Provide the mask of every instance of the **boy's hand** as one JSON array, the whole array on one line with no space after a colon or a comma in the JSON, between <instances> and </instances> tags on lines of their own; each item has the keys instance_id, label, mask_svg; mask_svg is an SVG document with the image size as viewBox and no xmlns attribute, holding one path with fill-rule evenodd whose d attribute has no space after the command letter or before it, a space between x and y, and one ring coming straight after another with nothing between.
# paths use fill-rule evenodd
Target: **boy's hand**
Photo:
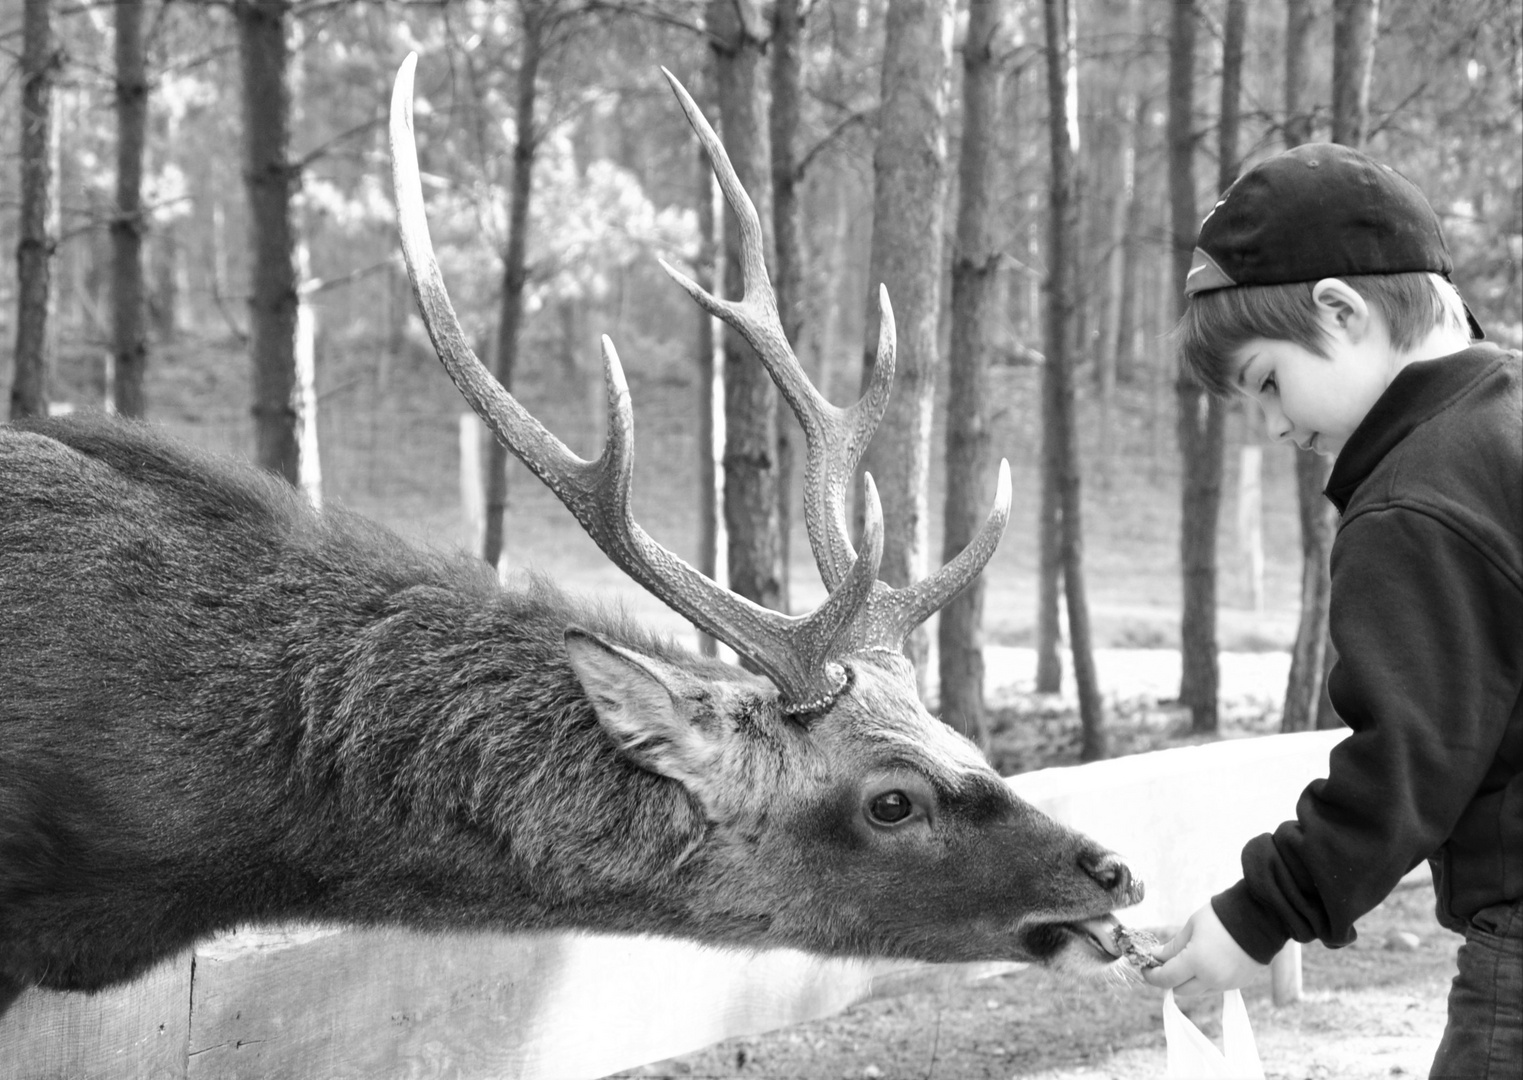
<instances>
[{"instance_id":1,"label":"boy's hand","mask_svg":"<svg viewBox=\"0 0 1523 1080\"><path fill-rule=\"evenodd\" d=\"M1143 978L1150 985L1163 989L1173 988L1179 994L1220 992L1244 986L1266 967L1253 960L1237 943L1219 920L1208 902L1193 914L1178 934L1154 953L1155 959L1166 961L1160 966L1143 972Z\"/></svg>"}]
</instances>

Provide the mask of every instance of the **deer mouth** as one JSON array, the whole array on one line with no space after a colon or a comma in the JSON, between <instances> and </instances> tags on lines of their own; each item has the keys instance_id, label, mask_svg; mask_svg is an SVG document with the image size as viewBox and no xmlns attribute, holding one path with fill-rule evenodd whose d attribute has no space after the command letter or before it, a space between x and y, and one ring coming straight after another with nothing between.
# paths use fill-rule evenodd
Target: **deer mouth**
<instances>
[{"instance_id":1,"label":"deer mouth","mask_svg":"<svg viewBox=\"0 0 1523 1080\"><path fill-rule=\"evenodd\" d=\"M1102 917L1078 922L1062 924L1078 941L1096 953L1106 961L1117 959L1124 954L1118 940L1117 932L1121 929L1121 923L1113 916L1107 915Z\"/></svg>"},{"instance_id":2,"label":"deer mouth","mask_svg":"<svg viewBox=\"0 0 1523 1080\"><path fill-rule=\"evenodd\" d=\"M1068 949L1077 948L1094 959L1106 963L1116 960L1123 955L1115 932L1122 926L1114 916L1107 915L1101 917L1075 921L1042 923L1022 934L1024 948L1039 962L1048 963Z\"/></svg>"}]
</instances>

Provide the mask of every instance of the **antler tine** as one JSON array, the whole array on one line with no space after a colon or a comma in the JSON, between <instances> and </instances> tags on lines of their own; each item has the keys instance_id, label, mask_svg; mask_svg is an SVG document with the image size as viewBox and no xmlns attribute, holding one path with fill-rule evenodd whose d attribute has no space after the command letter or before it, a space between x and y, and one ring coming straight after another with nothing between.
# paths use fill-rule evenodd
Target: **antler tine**
<instances>
[{"instance_id":1,"label":"antler tine","mask_svg":"<svg viewBox=\"0 0 1523 1080\"><path fill-rule=\"evenodd\" d=\"M871 604L871 617L862 624L853 640L853 648L858 649L876 646L899 649L912 630L941 608L976 579L995 552L1008 522L1012 497L1009 461L1001 458L994 506L976 535L954 558L929 577L910 586L895 589L882 584L875 590Z\"/></svg>"},{"instance_id":2,"label":"antler tine","mask_svg":"<svg viewBox=\"0 0 1523 1080\"><path fill-rule=\"evenodd\" d=\"M505 445L567 506L604 553L637 582L699 628L734 647L777 685L790 711L805 712L828 703L846 682L845 672L830 657L840 654L839 643L874 588L882 550L882 520L875 489L869 486L869 522L862 551L823 605L807 615L792 617L763 607L723 588L659 544L633 521L629 500L632 475L633 417L627 385L613 343L605 336L602 349L608 401L608 435L598 460L582 460L539 423L494 379L467 344L447 294L429 236L412 129L412 89L417 56L410 54L399 69L392 100L390 135L401 242L415 296L438 357L466 399Z\"/></svg>"},{"instance_id":3,"label":"antler tine","mask_svg":"<svg viewBox=\"0 0 1523 1080\"><path fill-rule=\"evenodd\" d=\"M878 295L880 314L878 347L869 385L859 400L842 413L842 422L826 426L818 437L811 442L807 425L804 479L804 505L806 532L827 589L835 587L854 557L847 514L849 488L856 467L885 412L894 377L896 352L896 328L887 288L880 284Z\"/></svg>"},{"instance_id":4,"label":"antler tine","mask_svg":"<svg viewBox=\"0 0 1523 1080\"><path fill-rule=\"evenodd\" d=\"M846 515L848 489L857 464L884 414L894 375L895 327L886 289L878 290L881 316L877 360L869 387L859 400L845 410L828 402L809 380L783 332L765 262L763 235L756 209L740 181L719 138L680 81L665 67L661 69L706 152L739 226L743 295L739 301L720 300L663 260L661 266L702 308L735 328L754 349L801 424L806 444L805 483L805 524L811 547L827 589L834 590L846 576L855 556Z\"/></svg>"},{"instance_id":5,"label":"antler tine","mask_svg":"<svg viewBox=\"0 0 1523 1080\"><path fill-rule=\"evenodd\" d=\"M882 554L882 515L880 499L870 481L867 493L868 523L864 528L864 548L841 584L816 611L795 618L766 608L722 587L654 540L633 518L629 499L632 483L632 405L614 344L605 334L602 345L609 411L609 433L595 485L583 490L552 487L604 554L650 592L703 630L731 645L778 685L793 712L810 712L829 702L845 683L845 674L832 657L839 654L838 641L855 621L875 585Z\"/></svg>"},{"instance_id":6,"label":"antler tine","mask_svg":"<svg viewBox=\"0 0 1523 1080\"><path fill-rule=\"evenodd\" d=\"M523 458L520 446L537 461L557 461L566 467L589 466L537 421L505 391L470 349L447 295L429 236L413 134L412 93L417 54L409 54L397 74L391 107L390 140L401 243L417 303L436 352L469 405ZM547 484L551 481L536 468L536 472Z\"/></svg>"},{"instance_id":7,"label":"antler tine","mask_svg":"<svg viewBox=\"0 0 1523 1080\"><path fill-rule=\"evenodd\" d=\"M855 557L847 517L847 497L852 475L884 413L893 379L896 344L895 322L886 287L879 286L880 326L877 357L867 391L846 410L828 403L807 378L782 329L766 267L759 218L718 137L679 80L665 67L661 69L710 159L714 172L739 224L743 293L739 302L718 299L663 260L661 266L702 308L737 329L754 349L799 420L806 439L804 507L807 533L826 588L834 591L849 573ZM973 541L948 564L923 581L899 590L877 581L862 614L850 631L851 650L874 647L901 648L907 634L974 580L992 556L1008 521L1011 496L1008 464L1002 461L994 508Z\"/></svg>"},{"instance_id":8,"label":"antler tine","mask_svg":"<svg viewBox=\"0 0 1523 1080\"><path fill-rule=\"evenodd\" d=\"M882 505L870 475L865 478L865 519L862 548L843 580L820 607L807 615L794 617L768 609L726 589L656 542L633 518L629 500L632 476L632 404L613 342L605 334L602 345L609 411L609 439L599 463L595 486L582 491L550 485L608 557L656 597L711 635L729 644L767 675L783 692L788 713L809 713L827 705L847 682L843 668L833 658L845 653L840 641L850 635L876 585L883 547Z\"/></svg>"}]
</instances>

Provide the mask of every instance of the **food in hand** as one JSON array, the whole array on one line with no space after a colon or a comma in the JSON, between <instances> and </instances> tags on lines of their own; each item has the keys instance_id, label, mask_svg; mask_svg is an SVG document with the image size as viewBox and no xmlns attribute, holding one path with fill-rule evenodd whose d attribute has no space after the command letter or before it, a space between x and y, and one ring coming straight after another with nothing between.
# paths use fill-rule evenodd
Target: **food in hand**
<instances>
[{"instance_id":1,"label":"food in hand","mask_svg":"<svg viewBox=\"0 0 1523 1080\"><path fill-rule=\"evenodd\" d=\"M1114 941L1121 955L1134 965L1145 970L1161 966L1164 962L1153 955L1161 944L1156 936L1146 930L1134 930L1117 923L1113 930Z\"/></svg>"}]
</instances>

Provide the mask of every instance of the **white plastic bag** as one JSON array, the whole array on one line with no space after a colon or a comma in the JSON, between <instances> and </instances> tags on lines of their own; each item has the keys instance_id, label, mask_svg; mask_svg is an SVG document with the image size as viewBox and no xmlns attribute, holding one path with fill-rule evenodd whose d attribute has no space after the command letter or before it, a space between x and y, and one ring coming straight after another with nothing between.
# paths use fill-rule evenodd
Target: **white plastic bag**
<instances>
[{"instance_id":1,"label":"white plastic bag","mask_svg":"<svg viewBox=\"0 0 1523 1080\"><path fill-rule=\"evenodd\" d=\"M1166 992L1163 1005L1163 1019L1167 1050L1166 1077L1170 1080L1264 1080L1265 1075L1240 991L1233 989L1224 995L1222 1019L1223 1049L1219 1048L1177 1008L1172 989Z\"/></svg>"}]
</instances>

